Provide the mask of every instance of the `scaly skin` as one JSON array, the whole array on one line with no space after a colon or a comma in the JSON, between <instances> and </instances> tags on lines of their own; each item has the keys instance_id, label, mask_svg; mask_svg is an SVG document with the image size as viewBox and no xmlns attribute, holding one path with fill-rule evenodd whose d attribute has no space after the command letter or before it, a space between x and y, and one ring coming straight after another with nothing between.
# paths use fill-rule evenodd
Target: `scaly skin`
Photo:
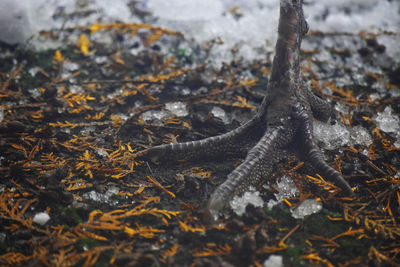
<instances>
[{"instance_id":1,"label":"scaly skin","mask_svg":"<svg viewBox=\"0 0 400 267\"><path fill-rule=\"evenodd\" d=\"M324 121L328 120L331 115L331 109L328 103L314 95L304 84L301 77L299 60L301 40L308 30L308 26L304 18L302 7L302 0L281 0L280 15L276 48L276 54L273 61L272 70L266 96L256 116L251 120L237 129L221 135L207 138L203 140L157 146L144 151L145 158L155 160L177 156L183 158L188 157L207 158L232 152L248 153L245 160L229 174L225 182L218 186L211 196L206 209L206 219L210 222L214 221L225 204L235 195L241 193L251 185L256 185L263 179L267 179L273 172L276 165L290 154L295 153L301 160L310 165L322 176L338 185L347 194L353 196L354 194L350 186L341 175L324 161L322 152L317 148L313 135L312 117Z\"/></svg>"}]
</instances>

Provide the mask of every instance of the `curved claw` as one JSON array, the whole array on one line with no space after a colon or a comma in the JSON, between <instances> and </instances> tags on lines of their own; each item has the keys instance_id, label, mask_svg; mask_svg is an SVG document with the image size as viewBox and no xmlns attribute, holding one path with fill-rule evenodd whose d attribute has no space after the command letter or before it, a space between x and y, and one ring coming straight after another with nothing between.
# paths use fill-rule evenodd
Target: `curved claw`
<instances>
[{"instance_id":1,"label":"curved claw","mask_svg":"<svg viewBox=\"0 0 400 267\"><path fill-rule=\"evenodd\" d=\"M342 176L340 173L326 163L323 158L322 152L320 151L315 147L316 148L311 148L308 154L309 160L310 161L312 165L317 171L320 174L327 179L331 181L342 189L344 193L350 196L355 197L355 194L352 189L348 183Z\"/></svg>"},{"instance_id":2,"label":"curved claw","mask_svg":"<svg viewBox=\"0 0 400 267\"><path fill-rule=\"evenodd\" d=\"M348 183L342 176L340 173L326 163L323 157L322 153L318 148L314 141L313 132L313 125L310 117L304 108L298 106L295 113L300 122L300 128L303 139L304 147L303 155L308 159L304 160L308 162L317 170L317 172L321 175L328 180L331 181L342 189L345 194L349 195L354 197L355 195L351 187Z\"/></svg>"},{"instance_id":3,"label":"curved claw","mask_svg":"<svg viewBox=\"0 0 400 267\"><path fill-rule=\"evenodd\" d=\"M204 212L203 220L204 222L205 223L210 225L217 221L220 211L222 210L226 203L228 199L229 198L223 197L228 195L224 194L215 194L215 191L214 193L210 199L206 208Z\"/></svg>"},{"instance_id":4,"label":"curved claw","mask_svg":"<svg viewBox=\"0 0 400 267\"><path fill-rule=\"evenodd\" d=\"M288 144L293 137L294 133L290 131L287 127L279 126L267 130L265 134L257 144L251 149L243 162L229 174L226 181L219 186L217 188L212 194L207 206L204 219L206 222L210 223L216 220L222 208L223 208L230 198L239 193L243 193L249 186L258 184L261 179L272 174L274 165L287 155L279 148Z\"/></svg>"}]
</instances>

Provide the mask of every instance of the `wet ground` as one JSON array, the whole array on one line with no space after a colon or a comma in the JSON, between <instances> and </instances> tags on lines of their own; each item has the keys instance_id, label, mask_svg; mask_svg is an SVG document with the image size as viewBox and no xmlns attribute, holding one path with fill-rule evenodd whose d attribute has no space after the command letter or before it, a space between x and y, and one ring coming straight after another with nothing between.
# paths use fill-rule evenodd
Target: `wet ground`
<instances>
[{"instance_id":1,"label":"wet ground","mask_svg":"<svg viewBox=\"0 0 400 267\"><path fill-rule=\"evenodd\" d=\"M357 199L341 197L336 187L315 174L301 168L295 158L291 158L279 167L274 177L268 177L258 189L265 203L278 198L281 188L275 184L283 175L295 182L299 194L284 199L273 207L248 205L244 214L239 217L229 206L215 225L205 225L202 221L203 209L211 193L242 158L229 155L222 159L149 163L136 159L136 153L150 146L170 142L195 140L225 132L238 126L252 116L261 102L268 79L271 63L267 56L262 60L237 59L217 67L210 63L209 52L219 41L210 42L205 47L170 29L158 28L145 24L111 24L66 29L62 32L43 32L41 39L65 38L65 46L38 52L1 44L0 89L1 107L0 140L0 264L5 265L57 266L279 266L280 261L285 266L368 266L399 265L400 239L399 217L400 207L399 173L400 165L399 123L400 101L399 61L385 45L385 40L396 40L400 37L394 32L326 33L312 30L304 41L302 67L305 78L314 92L331 103L337 117L328 125L315 125L318 130L329 132L318 137L328 162L341 172L355 190ZM322 210L303 219L294 219L291 212L308 198L322 204ZM96 40L113 40L105 44ZM80 40L71 44L67 39Z\"/></svg>"}]
</instances>

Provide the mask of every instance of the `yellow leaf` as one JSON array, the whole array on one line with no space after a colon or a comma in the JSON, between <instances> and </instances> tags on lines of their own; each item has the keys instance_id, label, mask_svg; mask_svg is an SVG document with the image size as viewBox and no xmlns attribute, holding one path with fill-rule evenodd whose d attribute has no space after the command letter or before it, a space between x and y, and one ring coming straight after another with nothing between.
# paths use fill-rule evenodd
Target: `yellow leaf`
<instances>
[{"instance_id":1,"label":"yellow leaf","mask_svg":"<svg viewBox=\"0 0 400 267\"><path fill-rule=\"evenodd\" d=\"M100 24L92 24L90 28L91 34L93 34L103 28L104 27Z\"/></svg>"},{"instance_id":2,"label":"yellow leaf","mask_svg":"<svg viewBox=\"0 0 400 267\"><path fill-rule=\"evenodd\" d=\"M114 58L115 62L121 65L125 65L125 61L116 53L111 56Z\"/></svg>"},{"instance_id":3,"label":"yellow leaf","mask_svg":"<svg viewBox=\"0 0 400 267\"><path fill-rule=\"evenodd\" d=\"M85 34L81 34L79 39L77 43L77 45L80 49L81 53L87 56L88 56L94 53L93 52L89 52L90 41Z\"/></svg>"},{"instance_id":4,"label":"yellow leaf","mask_svg":"<svg viewBox=\"0 0 400 267\"><path fill-rule=\"evenodd\" d=\"M65 59L61 53L60 50L56 50L54 57L53 56L54 62L59 63L65 60Z\"/></svg>"}]
</instances>

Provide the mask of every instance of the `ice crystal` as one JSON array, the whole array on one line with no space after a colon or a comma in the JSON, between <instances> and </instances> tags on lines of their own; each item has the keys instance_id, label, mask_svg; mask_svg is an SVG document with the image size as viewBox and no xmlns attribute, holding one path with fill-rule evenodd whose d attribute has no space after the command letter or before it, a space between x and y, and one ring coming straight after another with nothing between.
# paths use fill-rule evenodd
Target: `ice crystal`
<instances>
[{"instance_id":1,"label":"ice crystal","mask_svg":"<svg viewBox=\"0 0 400 267\"><path fill-rule=\"evenodd\" d=\"M188 115L188 110L187 112L186 104L182 102L174 102L170 103L166 103L165 105L165 108L171 112L173 114L174 114L179 117L184 117Z\"/></svg>"},{"instance_id":2,"label":"ice crystal","mask_svg":"<svg viewBox=\"0 0 400 267\"><path fill-rule=\"evenodd\" d=\"M282 267L283 265L283 257L280 255L270 255L269 258L264 261L263 266L266 267Z\"/></svg>"},{"instance_id":3,"label":"ice crystal","mask_svg":"<svg viewBox=\"0 0 400 267\"><path fill-rule=\"evenodd\" d=\"M215 105L211 111L211 112L214 116L220 119L221 119L224 124L228 124L232 121L231 120L227 114L222 108L216 106Z\"/></svg>"},{"instance_id":4,"label":"ice crystal","mask_svg":"<svg viewBox=\"0 0 400 267\"><path fill-rule=\"evenodd\" d=\"M393 133L397 136L400 135L400 130L399 117L394 114L392 108L388 105L382 112L378 112L376 118L375 116L375 120L379 129L385 132L389 133Z\"/></svg>"},{"instance_id":5,"label":"ice crystal","mask_svg":"<svg viewBox=\"0 0 400 267\"><path fill-rule=\"evenodd\" d=\"M294 210L291 211L293 217L297 219L302 219L306 216L319 212L322 208L322 206L321 202L317 202L316 200L312 199L306 199Z\"/></svg>"},{"instance_id":6,"label":"ice crystal","mask_svg":"<svg viewBox=\"0 0 400 267\"><path fill-rule=\"evenodd\" d=\"M261 207L265 204L264 203L263 199L259 196L260 192L254 190L254 188L251 188L250 190L246 192L241 196L234 196L234 198L230 201L230 205L232 209L236 214L240 216L243 215L248 204L250 204L254 206L255 207Z\"/></svg>"},{"instance_id":7,"label":"ice crystal","mask_svg":"<svg viewBox=\"0 0 400 267\"><path fill-rule=\"evenodd\" d=\"M275 194L275 196L276 200L272 199L267 203L269 209L281 202L284 198L288 198L297 196L299 193L298 189L295 183L289 176L284 175L277 182L275 187L279 192Z\"/></svg>"},{"instance_id":8,"label":"ice crystal","mask_svg":"<svg viewBox=\"0 0 400 267\"><path fill-rule=\"evenodd\" d=\"M147 111L142 114L142 117L144 121L151 121L155 120L157 121L161 121L169 117L170 117L171 113L169 111L165 110L149 110L151 111Z\"/></svg>"},{"instance_id":9,"label":"ice crystal","mask_svg":"<svg viewBox=\"0 0 400 267\"><path fill-rule=\"evenodd\" d=\"M48 213L44 212L40 212L36 214L35 215L33 218L33 222L43 226L44 225L50 220L50 215L49 217Z\"/></svg>"}]
</instances>

